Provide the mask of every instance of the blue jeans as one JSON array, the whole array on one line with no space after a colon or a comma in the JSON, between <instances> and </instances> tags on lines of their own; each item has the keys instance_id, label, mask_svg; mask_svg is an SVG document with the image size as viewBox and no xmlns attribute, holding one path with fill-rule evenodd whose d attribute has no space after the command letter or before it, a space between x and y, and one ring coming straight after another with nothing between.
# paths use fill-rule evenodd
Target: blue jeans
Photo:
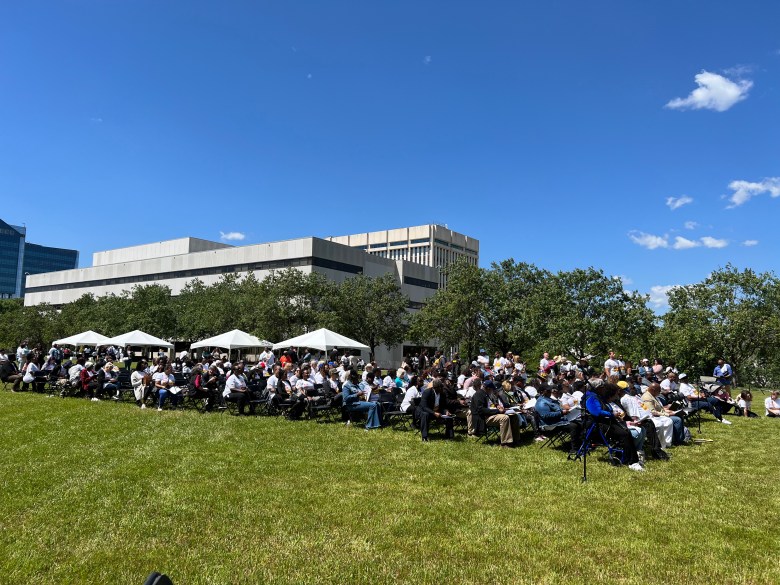
<instances>
[{"instance_id":1,"label":"blue jeans","mask_svg":"<svg viewBox=\"0 0 780 585\"><path fill-rule=\"evenodd\" d=\"M349 410L353 412L367 412L367 416L366 429L380 428L381 424L381 404L377 402L369 402L359 401L351 404Z\"/></svg>"},{"instance_id":2,"label":"blue jeans","mask_svg":"<svg viewBox=\"0 0 780 585\"><path fill-rule=\"evenodd\" d=\"M630 427L629 430L631 434L634 441L635 446L638 451L643 449L644 442L646 437L646 433L644 428L640 427Z\"/></svg>"},{"instance_id":3,"label":"blue jeans","mask_svg":"<svg viewBox=\"0 0 780 585\"><path fill-rule=\"evenodd\" d=\"M691 406L697 410L705 410L713 414L717 420L721 420L722 416L720 402L716 397L709 397L705 399L698 398L690 399Z\"/></svg>"},{"instance_id":4,"label":"blue jeans","mask_svg":"<svg viewBox=\"0 0 780 585\"><path fill-rule=\"evenodd\" d=\"M171 394L168 389L161 388L159 391L159 398L158 407L163 408L166 398L170 394L170 401L172 406L175 407L180 403L181 399L181 393L177 394Z\"/></svg>"},{"instance_id":5,"label":"blue jeans","mask_svg":"<svg viewBox=\"0 0 780 585\"><path fill-rule=\"evenodd\" d=\"M684 426L683 422L681 418L677 416L668 416L672 420L673 426L673 445L680 445L684 443Z\"/></svg>"}]
</instances>

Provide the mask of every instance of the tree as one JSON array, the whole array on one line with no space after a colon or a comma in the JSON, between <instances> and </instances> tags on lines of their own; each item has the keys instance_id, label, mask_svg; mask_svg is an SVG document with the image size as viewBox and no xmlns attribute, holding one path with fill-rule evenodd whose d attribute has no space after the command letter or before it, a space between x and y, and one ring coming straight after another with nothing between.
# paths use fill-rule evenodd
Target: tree
<instances>
[{"instance_id":1,"label":"tree","mask_svg":"<svg viewBox=\"0 0 780 585\"><path fill-rule=\"evenodd\" d=\"M757 273L750 269L739 270L730 264L714 272L701 283L673 288L669 294L669 310L664 316L663 328L659 333L659 344L665 355L675 356L679 364L693 373L710 375L718 357L724 357L732 366L740 381L760 384L777 383L777 356L780 352L780 280L772 273Z\"/></svg>"},{"instance_id":2,"label":"tree","mask_svg":"<svg viewBox=\"0 0 780 585\"><path fill-rule=\"evenodd\" d=\"M462 261L450 265L447 270L447 288L437 290L427 303L411 320L410 338L421 344L429 340L437 340L445 347L461 346L468 356L476 355L479 346L485 337L486 329L486 315L488 304L488 281L485 270Z\"/></svg>"},{"instance_id":3,"label":"tree","mask_svg":"<svg viewBox=\"0 0 780 585\"><path fill-rule=\"evenodd\" d=\"M176 329L177 317L172 300L170 287L160 285L133 286L127 302L126 327L131 330L138 329L155 336L162 338L176 338L177 333Z\"/></svg>"},{"instance_id":4,"label":"tree","mask_svg":"<svg viewBox=\"0 0 780 585\"><path fill-rule=\"evenodd\" d=\"M344 281L337 287L333 300L333 305L338 331L369 346L372 361L378 345L394 346L403 341L406 329L408 300L390 273L379 277L370 277L359 275Z\"/></svg>"}]
</instances>

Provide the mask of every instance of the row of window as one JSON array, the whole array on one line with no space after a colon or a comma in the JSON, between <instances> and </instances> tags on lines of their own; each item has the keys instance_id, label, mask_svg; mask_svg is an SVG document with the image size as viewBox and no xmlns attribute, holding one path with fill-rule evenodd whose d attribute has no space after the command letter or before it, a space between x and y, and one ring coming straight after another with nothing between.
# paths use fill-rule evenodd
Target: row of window
<instances>
[{"instance_id":1,"label":"row of window","mask_svg":"<svg viewBox=\"0 0 780 585\"><path fill-rule=\"evenodd\" d=\"M186 278L190 279L208 275L216 275L230 273L281 269L290 267L313 266L331 269L354 274L362 274L363 267L318 257L305 257L291 259L266 261L237 265L231 265L194 269L173 271L164 273L148 274L101 279L27 288L25 293L46 292L114 285L137 284L164 280Z\"/></svg>"},{"instance_id":2,"label":"row of window","mask_svg":"<svg viewBox=\"0 0 780 585\"><path fill-rule=\"evenodd\" d=\"M410 285L437 290L439 287L438 283L404 275L403 279L404 283Z\"/></svg>"}]
</instances>

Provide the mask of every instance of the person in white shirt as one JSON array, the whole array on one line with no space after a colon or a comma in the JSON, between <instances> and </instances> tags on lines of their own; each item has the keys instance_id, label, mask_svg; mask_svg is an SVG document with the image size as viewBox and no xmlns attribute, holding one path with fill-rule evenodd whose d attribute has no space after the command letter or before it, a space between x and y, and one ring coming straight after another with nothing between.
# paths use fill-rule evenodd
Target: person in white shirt
<instances>
[{"instance_id":1,"label":"person in white shirt","mask_svg":"<svg viewBox=\"0 0 780 585\"><path fill-rule=\"evenodd\" d=\"M270 372L276 362L275 356L271 348L265 348L263 352L260 353L259 360L265 364L265 368Z\"/></svg>"},{"instance_id":2,"label":"person in white shirt","mask_svg":"<svg viewBox=\"0 0 780 585\"><path fill-rule=\"evenodd\" d=\"M615 351L609 350L609 358L605 361L604 366L604 371L607 376L620 375L620 364L615 355Z\"/></svg>"},{"instance_id":3,"label":"person in white shirt","mask_svg":"<svg viewBox=\"0 0 780 585\"><path fill-rule=\"evenodd\" d=\"M315 385L324 386L326 381L328 378L328 371L329 369L327 363L322 362L317 365L316 372L313 377Z\"/></svg>"},{"instance_id":4,"label":"person in white shirt","mask_svg":"<svg viewBox=\"0 0 780 585\"><path fill-rule=\"evenodd\" d=\"M633 419L641 420L649 417L655 428L662 449L665 449L671 445L673 441L673 420L667 416L653 416L650 410L645 408L635 386L631 385L629 388L629 393L624 394L620 399L621 405L628 415Z\"/></svg>"},{"instance_id":5,"label":"person in white shirt","mask_svg":"<svg viewBox=\"0 0 780 585\"><path fill-rule=\"evenodd\" d=\"M169 364L163 369L158 366L158 371L151 377L158 392L158 411L162 411L166 398L170 395L171 406L176 407L180 402L182 397L180 392L173 392L172 389L175 389L175 380L173 374L172 366Z\"/></svg>"},{"instance_id":6,"label":"person in white shirt","mask_svg":"<svg viewBox=\"0 0 780 585\"><path fill-rule=\"evenodd\" d=\"M244 374L240 365L236 365L228 376L223 393L223 396L226 401L236 402L238 406L238 415L245 415L246 406L249 402L250 398L250 394ZM254 405L250 405L250 414L254 414Z\"/></svg>"},{"instance_id":7,"label":"person in white shirt","mask_svg":"<svg viewBox=\"0 0 780 585\"><path fill-rule=\"evenodd\" d=\"M665 394L676 392L679 386L676 381L676 375L673 371L669 371L665 379L661 383L662 392Z\"/></svg>"},{"instance_id":8,"label":"person in white shirt","mask_svg":"<svg viewBox=\"0 0 780 585\"><path fill-rule=\"evenodd\" d=\"M414 374L411 378L409 385L405 393L400 409L404 412L413 412L416 407L415 400L421 399L421 394L418 388L418 377Z\"/></svg>"},{"instance_id":9,"label":"person in white shirt","mask_svg":"<svg viewBox=\"0 0 780 585\"><path fill-rule=\"evenodd\" d=\"M713 396L708 397L700 394L693 385L688 383L687 374L681 373L679 376L680 382L679 391L688 401L692 408L709 412L718 420L724 424L731 424L731 422L723 418L719 400ZM673 372L669 372L668 377L674 377ZM662 389L668 378L661 383Z\"/></svg>"},{"instance_id":10,"label":"person in white shirt","mask_svg":"<svg viewBox=\"0 0 780 585\"><path fill-rule=\"evenodd\" d=\"M146 388L145 379L147 375L144 370L146 365L141 361L136 364L136 368L132 373L130 379L131 386L132 386L137 405L142 409L146 409L145 400L145 392Z\"/></svg>"},{"instance_id":11,"label":"person in white shirt","mask_svg":"<svg viewBox=\"0 0 780 585\"><path fill-rule=\"evenodd\" d=\"M777 390L773 390L770 395L765 400L766 417L780 417L780 394Z\"/></svg>"},{"instance_id":12,"label":"person in white shirt","mask_svg":"<svg viewBox=\"0 0 780 585\"><path fill-rule=\"evenodd\" d=\"M547 367L551 360L549 358L549 353L544 351L542 359L540 360L539 369L540 372L545 372Z\"/></svg>"}]
</instances>

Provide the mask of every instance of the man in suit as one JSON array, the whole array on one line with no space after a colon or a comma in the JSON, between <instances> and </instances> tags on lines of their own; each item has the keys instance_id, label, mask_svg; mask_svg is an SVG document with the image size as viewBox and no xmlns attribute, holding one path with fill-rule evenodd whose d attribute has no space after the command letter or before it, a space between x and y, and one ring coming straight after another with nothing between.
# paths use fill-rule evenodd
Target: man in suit
<instances>
[{"instance_id":1,"label":"man in suit","mask_svg":"<svg viewBox=\"0 0 780 585\"><path fill-rule=\"evenodd\" d=\"M443 383L441 379L437 378L427 387L423 391L417 411L420 427L423 442L428 442L428 432L432 420L437 420L445 425L445 438L450 439L454 438L453 419L446 406L446 399L443 393Z\"/></svg>"},{"instance_id":2,"label":"man in suit","mask_svg":"<svg viewBox=\"0 0 780 585\"><path fill-rule=\"evenodd\" d=\"M519 437L519 429L516 422L512 425L512 418L517 422L517 417L511 417L504 413L505 409L494 394L495 386L492 381L485 382L485 387L477 380L473 385L476 389L470 404L472 423L475 435L481 435L485 433L486 426L499 426L500 438L502 448L510 448Z\"/></svg>"}]
</instances>

